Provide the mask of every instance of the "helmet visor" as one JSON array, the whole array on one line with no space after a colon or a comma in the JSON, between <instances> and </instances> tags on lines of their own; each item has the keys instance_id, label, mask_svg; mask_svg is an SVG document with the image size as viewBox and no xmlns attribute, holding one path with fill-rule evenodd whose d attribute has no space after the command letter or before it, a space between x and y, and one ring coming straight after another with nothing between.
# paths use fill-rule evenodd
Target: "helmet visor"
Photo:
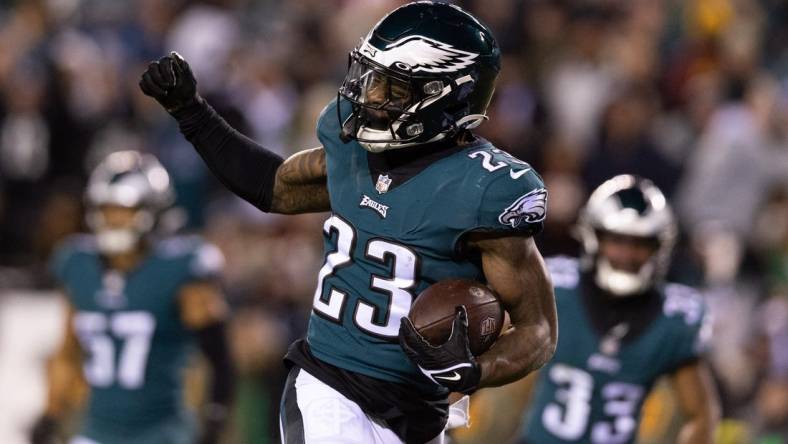
<instances>
[{"instance_id":1,"label":"helmet visor","mask_svg":"<svg viewBox=\"0 0 788 444\"><path fill-rule=\"evenodd\" d=\"M369 128L379 130L389 130L393 122L400 118L404 114L410 114L407 110L416 102L416 98L411 83L393 76L382 69L367 62L362 57L351 56L347 75L339 91L342 96L356 105L361 107L360 117L363 121L363 125Z\"/></svg>"}]
</instances>

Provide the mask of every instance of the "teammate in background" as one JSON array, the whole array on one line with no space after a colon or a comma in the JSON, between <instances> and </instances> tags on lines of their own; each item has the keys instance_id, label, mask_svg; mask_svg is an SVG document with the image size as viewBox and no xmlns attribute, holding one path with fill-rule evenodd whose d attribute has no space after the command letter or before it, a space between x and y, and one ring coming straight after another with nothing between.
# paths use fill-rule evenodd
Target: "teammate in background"
<instances>
[{"instance_id":1,"label":"teammate in background","mask_svg":"<svg viewBox=\"0 0 788 444\"><path fill-rule=\"evenodd\" d=\"M525 419L516 442L534 444L568 443L621 444L634 442L643 401L660 376L669 376L685 421L680 431L678 443L712 443L719 410L716 392L702 355L709 333L702 297L692 288L663 281L676 235L674 216L662 193L648 180L626 175L611 178L595 190L581 214L578 225L583 254L580 260L561 257L547 259L555 288L561 333L554 359L537 374L494 393L484 394L477 406L501 412L474 433L487 438L493 433L500 442L510 442L519 422Z\"/></svg>"},{"instance_id":2,"label":"teammate in background","mask_svg":"<svg viewBox=\"0 0 788 444\"><path fill-rule=\"evenodd\" d=\"M172 202L174 197L168 174L153 156L132 151L120 151L110 155L93 171L86 191L87 221L93 233L68 239L55 254L52 263L53 272L64 288L69 303L64 344L49 364L50 389L45 413L32 430L32 443L37 444L50 443L57 433L58 423L70 410L74 385L84 380L90 387L89 401L78 436L69 441L74 444L120 444L124 443L173 444L216 443L227 417L233 389L233 372L225 341L225 326L228 310L216 281L223 265L223 258L219 250L196 237L174 237L154 241L151 236L160 215ZM198 441L194 422L183 405L183 373L191 349L196 342L212 368L212 384L202 416L202 425Z\"/></svg>"},{"instance_id":3,"label":"teammate in background","mask_svg":"<svg viewBox=\"0 0 788 444\"><path fill-rule=\"evenodd\" d=\"M349 55L348 71L337 98L324 109L317 126L321 147L299 152L285 161L232 129L196 92L196 82L187 64L176 52L150 64L139 84L144 93L154 98L178 120L181 131L229 189L265 211L287 214L332 211L324 226L326 260L318 276L307 339L295 342L285 358L291 369L280 412L283 442L441 443L447 418L448 392L472 393L476 388L507 384L542 366L553 354L557 332L552 284L532 236L540 230L545 217L547 192L539 175L526 163L511 156L469 132L483 122L500 67L500 51L488 28L462 9L444 3L424 1L406 4L385 16ZM486 281L499 294L514 326L491 350L475 358L467 347L467 313L460 306L455 321L455 340L434 347L425 343L405 317L415 296L432 283L453 276Z\"/></svg>"}]
</instances>

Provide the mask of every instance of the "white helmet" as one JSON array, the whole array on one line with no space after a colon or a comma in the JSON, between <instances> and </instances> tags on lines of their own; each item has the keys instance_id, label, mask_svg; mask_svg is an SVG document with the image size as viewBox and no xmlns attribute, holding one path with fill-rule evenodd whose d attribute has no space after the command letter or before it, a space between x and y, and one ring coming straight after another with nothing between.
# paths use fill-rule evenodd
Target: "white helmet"
<instances>
[{"instance_id":1,"label":"white helmet","mask_svg":"<svg viewBox=\"0 0 788 444\"><path fill-rule=\"evenodd\" d=\"M87 225L95 232L99 251L108 254L117 254L130 251L143 237L154 229L160 214L174 202L174 193L168 173L154 156L134 151L117 151L107 156L92 172L85 194L85 199L88 209L86 217ZM137 215L132 228L115 228L107 227L100 209L105 204L137 209Z\"/></svg>"},{"instance_id":2,"label":"white helmet","mask_svg":"<svg viewBox=\"0 0 788 444\"><path fill-rule=\"evenodd\" d=\"M631 175L619 175L605 182L592 193L586 205L580 212L577 229L582 246L582 265L585 271L593 271L596 284L602 289L616 296L630 296L644 292L666 275L677 232L676 222L672 211L664 195L651 181ZM599 255L599 243L598 236L599 232L605 232L629 236L653 239L659 244L657 250L645 264L636 272L614 269L607 259Z\"/></svg>"}]
</instances>

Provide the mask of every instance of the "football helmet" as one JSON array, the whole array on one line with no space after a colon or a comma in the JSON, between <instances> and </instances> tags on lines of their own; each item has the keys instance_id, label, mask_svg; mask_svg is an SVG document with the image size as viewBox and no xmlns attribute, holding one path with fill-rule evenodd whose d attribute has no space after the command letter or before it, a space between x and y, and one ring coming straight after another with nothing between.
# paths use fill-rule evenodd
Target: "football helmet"
<instances>
[{"instance_id":1,"label":"football helmet","mask_svg":"<svg viewBox=\"0 0 788 444\"><path fill-rule=\"evenodd\" d=\"M99 250L106 254L118 254L130 251L140 242L142 238L153 230L160 214L174 202L174 192L169 175L165 169L154 156L134 151L116 151L107 157L92 171L85 194L85 200L87 208L86 221L90 229L95 233ZM108 226L105 220L101 208L108 205L136 209L136 214L132 226L121 228Z\"/></svg>"},{"instance_id":2,"label":"football helmet","mask_svg":"<svg viewBox=\"0 0 788 444\"><path fill-rule=\"evenodd\" d=\"M451 138L461 130L477 127L486 117L486 111L494 90L495 81L500 70L500 50L489 29L474 17L457 6L430 1L408 3L391 12L378 22L349 55L348 72L337 94L352 104L352 113L343 121L339 109L342 140L355 140L370 152L377 152Z\"/></svg>"},{"instance_id":3,"label":"football helmet","mask_svg":"<svg viewBox=\"0 0 788 444\"><path fill-rule=\"evenodd\" d=\"M642 293L651 287L659 280L663 278L667 270L677 234L677 228L674 215L663 193L649 180L630 175L619 175L605 182L592 193L586 205L580 212L577 229L582 249L581 263L585 271L591 271L597 286L615 296L630 296ZM656 250L637 272L615 269L608 260L599 254L599 235L606 232L656 241Z\"/></svg>"}]
</instances>

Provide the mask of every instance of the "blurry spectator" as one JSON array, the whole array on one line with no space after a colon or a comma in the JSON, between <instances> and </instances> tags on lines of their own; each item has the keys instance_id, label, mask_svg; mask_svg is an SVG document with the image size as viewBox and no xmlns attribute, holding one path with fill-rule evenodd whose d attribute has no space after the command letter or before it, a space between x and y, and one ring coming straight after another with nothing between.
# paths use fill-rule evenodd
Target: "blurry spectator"
<instances>
[{"instance_id":1,"label":"blurry spectator","mask_svg":"<svg viewBox=\"0 0 788 444\"><path fill-rule=\"evenodd\" d=\"M606 24L610 20L609 11L603 9L588 7L581 7L573 11L567 31L569 45L566 50L555 55L554 69L544 73L548 77L543 80L547 105L551 111L553 130L567 141L567 146L581 153L594 137L604 109L610 97L616 79L611 66L602 62L604 44L609 28Z\"/></svg>"},{"instance_id":2,"label":"blurry spectator","mask_svg":"<svg viewBox=\"0 0 788 444\"><path fill-rule=\"evenodd\" d=\"M651 137L650 124L657 110L658 98L655 93L646 87L630 86L623 89L610 103L603 114L601 131L599 137L587 154L583 174L587 189L593 189L609 178L619 174L634 174L651 179L670 198L679 177L679 168L663 156L657 149Z\"/></svg>"},{"instance_id":3,"label":"blurry spectator","mask_svg":"<svg viewBox=\"0 0 788 444\"><path fill-rule=\"evenodd\" d=\"M763 378L756 396L756 405L760 434L767 436L788 436L788 347L784 347L788 340L788 294L783 293L774 295L761 309L759 315L760 332L766 341L768 356Z\"/></svg>"},{"instance_id":4,"label":"blurry spectator","mask_svg":"<svg viewBox=\"0 0 788 444\"><path fill-rule=\"evenodd\" d=\"M176 50L189 60L192 68L201 81L201 88L208 95L221 91L223 80L223 75L232 50L238 44L240 39L238 17L231 7L234 1L217 2L227 5L215 5L197 2L193 4L180 15L171 26L164 45L167 50Z\"/></svg>"},{"instance_id":5,"label":"blurry spectator","mask_svg":"<svg viewBox=\"0 0 788 444\"><path fill-rule=\"evenodd\" d=\"M785 139L774 140L773 127L778 86L770 77L760 77L740 87L743 94L728 102L713 115L699 142L697 150L691 158L682 182L679 204L680 214L705 262L706 278L712 283L725 284L735 278L757 211L764 202L770 189L780 183L788 183L788 152Z\"/></svg>"}]
</instances>

